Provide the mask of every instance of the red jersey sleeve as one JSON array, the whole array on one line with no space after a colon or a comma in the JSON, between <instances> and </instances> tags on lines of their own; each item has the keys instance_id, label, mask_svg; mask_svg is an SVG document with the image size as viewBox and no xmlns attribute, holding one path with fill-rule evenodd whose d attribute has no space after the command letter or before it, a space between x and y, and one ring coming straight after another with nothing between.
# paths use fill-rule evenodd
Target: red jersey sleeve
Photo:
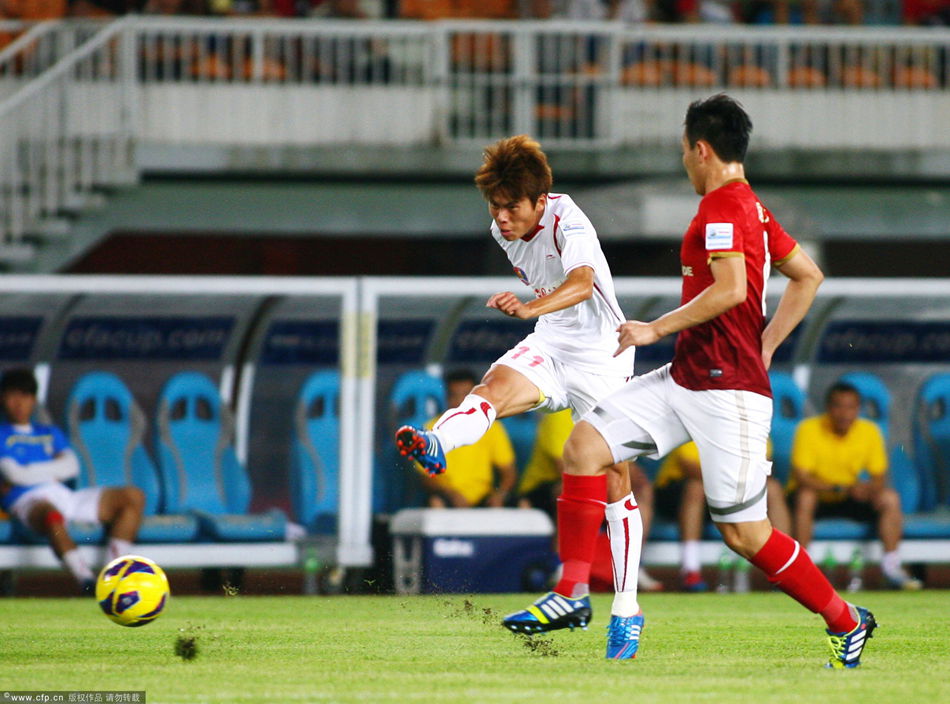
<instances>
[{"instance_id":1,"label":"red jersey sleeve","mask_svg":"<svg viewBox=\"0 0 950 704\"><path fill-rule=\"evenodd\" d=\"M699 234L706 252L707 264L716 258L734 256L744 256L746 251L746 239L750 233L745 232L744 224L745 220L740 206L725 193L715 192L701 201L698 213Z\"/></svg>"},{"instance_id":2,"label":"red jersey sleeve","mask_svg":"<svg viewBox=\"0 0 950 704\"><path fill-rule=\"evenodd\" d=\"M762 206L768 240L769 257L774 265L779 266L792 257L797 251L799 246L796 240L789 235L769 211Z\"/></svg>"}]
</instances>

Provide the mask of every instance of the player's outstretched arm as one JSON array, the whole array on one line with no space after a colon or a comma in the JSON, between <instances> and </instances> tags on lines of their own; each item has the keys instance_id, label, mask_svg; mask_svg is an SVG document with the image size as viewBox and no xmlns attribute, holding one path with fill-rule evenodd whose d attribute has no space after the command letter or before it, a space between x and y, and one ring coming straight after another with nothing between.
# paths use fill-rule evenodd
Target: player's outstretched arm
<instances>
[{"instance_id":1,"label":"player's outstretched arm","mask_svg":"<svg viewBox=\"0 0 950 704\"><path fill-rule=\"evenodd\" d=\"M488 299L485 306L497 309L509 316L521 319L529 319L570 307L590 298L593 294L594 272L592 268L583 266L569 272L565 281L551 293L523 304L512 292L496 293Z\"/></svg>"},{"instance_id":2,"label":"player's outstretched arm","mask_svg":"<svg viewBox=\"0 0 950 704\"><path fill-rule=\"evenodd\" d=\"M791 257L777 266L778 270L790 280L784 292L774 315L762 333L762 356L767 370L774 352L804 317L812 304L824 276L820 269L810 256L799 247Z\"/></svg>"},{"instance_id":3,"label":"player's outstretched arm","mask_svg":"<svg viewBox=\"0 0 950 704\"><path fill-rule=\"evenodd\" d=\"M619 346L615 356L630 346L640 346L652 344L666 336L710 320L738 305L746 299L747 283L744 257L724 257L714 259L710 266L714 281L697 296L678 308L669 312L649 323L637 321L628 321L617 328Z\"/></svg>"}]
</instances>

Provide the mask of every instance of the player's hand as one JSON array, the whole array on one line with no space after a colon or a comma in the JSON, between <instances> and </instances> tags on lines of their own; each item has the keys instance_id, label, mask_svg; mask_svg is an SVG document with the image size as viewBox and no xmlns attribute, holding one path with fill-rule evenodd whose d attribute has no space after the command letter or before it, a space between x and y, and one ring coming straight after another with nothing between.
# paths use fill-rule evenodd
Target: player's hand
<instances>
[{"instance_id":1,"label":"player's hand","mask_svg":"<svg viewBox=\"0 0 950 704\"><path fill-rule=\"evenodd\" d=\"M491 296L486 303L486 307L494 308L509 316L524 320L532 317L529 308L523 303L511 292L500 292Z\"/></svg>"},{"instance_id":2,"label":"player's hand","mask_svg":"<svg viewBox=\"0 0 950 704\"><path fill-rule=\"evenodd\" d=\"M470 503L468 501L460 492L454 491L447 492L447 497L452 507L457 508L466 508L470 507Z\"/></svg>"},{"instance_id":3,"label":"player's hand","mask_svg":"<svg viewBox=\"0 0 950 704\"><path fill-rule=\"evenodd\" d=\"M762 359L766 370L770 369L772 358L772 352L767 351L763 349L762 354Z\"/></svg>"},{"instance_id":4,"label":"player's hand","mask_svg":"<svg viewBox=\"0 0 950 704\"><path fill-rule=\"evenodd\" d=\"M617 356L630 347L649 345L654 343L660 339L660 335L656 331L652 324L639 321L628 321L617 327L619 345L613 356Z\"/></svg>"},{"instance_id":5,"label":"player's hand","mask_svg":"<svg viewBox=\"0 0 950 704\"><path fill-rule=\"evenodd\" d=\"M506 496L505 492L499 491L496 490L490 494L486 502L487 507L495 507L497 508L504 507Z\"/></svg>"}]
</instances>

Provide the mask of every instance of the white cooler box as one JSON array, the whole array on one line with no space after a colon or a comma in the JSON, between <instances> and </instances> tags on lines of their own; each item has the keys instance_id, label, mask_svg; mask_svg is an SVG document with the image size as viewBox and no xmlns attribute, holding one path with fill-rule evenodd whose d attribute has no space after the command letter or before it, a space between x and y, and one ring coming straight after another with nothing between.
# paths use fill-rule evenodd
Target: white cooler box
<instances>
[{"instance_id":1,"label":"white cooler box","mask_svg":"<svg viewBox=\"0 0 950 704\"><path fill-rule=\"evenodd\" d=\"M557 557L553 550L554 525L545 512L535 509L495 508L473 508L469 509L408 509L400 511L393 518L389 528L393 538L393 556L395 591L400 594L543 591L547 577L557 565Z\"/></svg>"}]
</instances>

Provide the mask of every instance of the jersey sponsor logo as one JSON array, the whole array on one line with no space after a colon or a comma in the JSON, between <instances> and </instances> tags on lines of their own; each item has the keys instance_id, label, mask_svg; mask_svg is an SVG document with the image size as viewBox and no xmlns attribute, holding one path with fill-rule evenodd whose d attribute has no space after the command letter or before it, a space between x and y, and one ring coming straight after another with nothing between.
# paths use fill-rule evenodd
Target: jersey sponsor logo
<instances>
[{"instance_id":1,"label":"jersey sponsor logo","mask_svg":"<svg viewBox=\"0 0 950 704\"><path fill-rule=\"evenodd\" d=\"M529 286L531 285L529 280L525 271L519 267L512 267L515 274L524 285Z\"/></svg>"},{"instance_id":2,"label":"jersey sponsor logo","mask_svg":"<svg viewBox=\"0 0 950 704\"><path fill-rule=\"evenodd\" d=\"M706 250L724 250L733 248L733 240L734 228L733 223L707 223L705 229L705 236Z\"/></svg>"},{"instance_id":3,"label":"jersey sponsor logo","mask_svg":"<svg viewBox=\"0 0 950 704\"><path fill-rule=\"evenodd\" d=\"M537 298L543 297L551 293L557 289L557 286L553 286L551 287L539 287L534 289L534 292Z\"/></svg>"},{"instance_id":4,"label":"jersey sponsor logo","mask_svg":"<svg viewBox=\"0 0 950 704\"><path fill-rule=\"evenodd\" d=\"M693 276L693 267L688 265L681 265L683 277L689 277Z\"/></svg>"},{"instance_id":5,"label":"jersey sponsor logo","mask_svg":"<svg viewBox=\"0 0 950 704\"><path fill-rule=\"evenodd\" d=\"M561 229L562 233L566 236L577 233L585 231L585 224L577 222L579 223L567 223L561 225Z\"/></svg>"}]
</instances>

